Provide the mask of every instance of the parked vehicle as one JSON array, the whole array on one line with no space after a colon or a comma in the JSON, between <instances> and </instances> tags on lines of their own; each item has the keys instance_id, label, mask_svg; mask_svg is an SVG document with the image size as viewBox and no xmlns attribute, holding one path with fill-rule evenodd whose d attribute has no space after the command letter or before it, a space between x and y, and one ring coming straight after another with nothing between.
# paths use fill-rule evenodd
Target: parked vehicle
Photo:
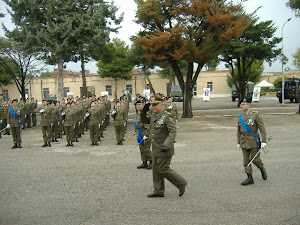
<instances>
[{"instance_id":1,"label":"parked vehicle","mask_svg":"<svg viewBox=\"0 0 300 225\"><path fill-rule=\"evenodd\" d=\"M246 88L246 93L245 97L248 98L252 98L253 92L253 91L255 84L253 82L249 81L248 82ZM231 97L233 102L235 102L236 98L237 100L239 96L239 94L235 85L233 85L232 88L232 93Z\"/></svg>"},{"instance_id":2,"label":"parked vehicle","mask_svg":"<svg viewBox=\"0 0 300 225\"><path fill-rule=\"evenodd\" d=\"M175 85L171 87L170 97L171 97L174 102L182 102L183 100L182 91L180 86L179 85Z\"/></svg>"},{"instance_id":3,"label":"parked vehicle","mask_svg":"<svg viewBox=\"0 0 300 225\"><path fill-rule=\"evenodd\" d=\"M290 78L286 80L285 79L284 92L284 99L288 99L292 102L295 100L296 103L299 103L300 97L300 78ZM282 103L282 81L279 81L277 84L277 95L276 95L279 101L279 103Z\"/></svg>"}]
</instances>

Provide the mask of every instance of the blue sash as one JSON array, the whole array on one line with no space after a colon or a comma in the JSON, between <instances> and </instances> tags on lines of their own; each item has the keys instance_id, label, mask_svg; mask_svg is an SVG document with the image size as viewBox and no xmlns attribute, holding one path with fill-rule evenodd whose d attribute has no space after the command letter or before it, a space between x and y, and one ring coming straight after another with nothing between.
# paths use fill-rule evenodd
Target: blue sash
<instances>
[{"instance_id":1,"label":"blue sash","mask_svg":"<svg viewBox=\"0 0 300 225\"><path fill-rule=\"evenodd\" d=\"M17 119L19 119L19 123L21 127L22 126L22 122L19 117L14 111L13 108L9 108L10 113Z\"/></svg>"},{"instance_id":2,"label":"blue sash","mask_svg":"<svg viewBox=\"0 0 300 225\"><path fill-rule=\"evenodd\" d=\"M253 133L253 131L245 122L242 118L242 114L239 115L239 120L242 126L246 131L246 132L251 133L251 132ZM252 134L252 136L257 137L255 138L259 138L258 139L259 150L261 147L261 142L259 134Z\"/></svg>"},{"instance_id":3,"label":"blue sash","mask_svg":"<svg viewBox=\"0 0 300 225\"><path fill-rule=\"evenodd\" d=\"M146 130L146 129L142 130L137 132L139 132L137 140L137 143L140 145L144 145L143 137L142 136L142 132ZM138 129L136 122L136 119L134 122L134 126L137 131Z\"/></svg>"}]
</instances>

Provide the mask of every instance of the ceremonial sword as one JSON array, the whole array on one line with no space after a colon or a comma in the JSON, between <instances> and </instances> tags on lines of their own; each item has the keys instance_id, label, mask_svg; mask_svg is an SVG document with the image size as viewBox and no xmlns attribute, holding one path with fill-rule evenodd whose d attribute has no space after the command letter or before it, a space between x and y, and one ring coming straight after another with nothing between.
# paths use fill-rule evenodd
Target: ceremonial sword
<instances>
[{"instance_id":1,"label":"ceremonial sword","mask_svg":"<svg viewBox=\"0 0 300 225\"><path fill-rule=\"evenodd\" d=\"M261 151L262 150L265 148L260 148L258 152L256 154L248 164L247 166L251 166L251 165L254 160L258 155ZM272 136L271 135L268 139L267 137L267 142L266 140L267 143L271 141L272 140Z\"/></svg>"}]
</instances>

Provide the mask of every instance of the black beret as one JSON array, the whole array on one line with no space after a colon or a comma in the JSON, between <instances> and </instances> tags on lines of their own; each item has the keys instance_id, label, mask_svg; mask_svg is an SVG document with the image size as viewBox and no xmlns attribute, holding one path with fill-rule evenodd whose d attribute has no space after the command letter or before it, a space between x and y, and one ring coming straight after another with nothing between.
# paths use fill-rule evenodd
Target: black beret
<instances>
[{"instance_id":1,"label":"black beret","mask_svg":"<svg viewBox=\"0 0 300 225\"><path fill-rule=\"evenodd\" d=\"M252 100L251 98L244 98L241 102L242 104L242 102L251 104Z\"/></svg>"}]
</instances>

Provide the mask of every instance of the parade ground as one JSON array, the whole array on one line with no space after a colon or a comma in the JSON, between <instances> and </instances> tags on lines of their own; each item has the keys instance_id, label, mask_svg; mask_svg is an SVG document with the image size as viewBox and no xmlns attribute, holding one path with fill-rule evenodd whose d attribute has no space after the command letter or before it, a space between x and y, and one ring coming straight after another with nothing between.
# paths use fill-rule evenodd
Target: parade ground
<instances>
[{"instance_id":1,"label":"parade ground","mask_svg":"<svg viewBox=\"0 0 300 225\"><path fill-rule=\"evenodd\" d=\"M136 138L133 134L134 104L130 104L129 122L124 145L116 145L113 122L106 128L100 146L90 146L89 133L85 133L73 147L66 147L65 136L50 147L43 148L42 134L39 126L29 129L22 130L23 149L11 149L13 144L11 135L2 135L0 142L0 224L7 225L124 225L146 225L150 224L163 225L249 224L262 225L300 225L300 116L296 114L299 104L287 102L283 108L275 97L262 97L260 102L252 103L252 110L262 112L268 136L273 136L267 152L263 152L261 156L268 174L268 180L262 180L259 169L253 167L254 185L244 186L239 184L247 178L243 168L242 152L236 148L238 115L242 112L229 97L213 98L207 103L200 99L192 101L194 118L190 119L179 119L177 126L177 134L175 146L175 153L170 166L187 180L186 192L182 197L178 197L178 190L166 180L165 198L146 198L153 191L151 170L135 168L141 164L140 151L136 146ZM182 111L182 103L177 103L180 115Z\"/></svg>"}]
</instances>

